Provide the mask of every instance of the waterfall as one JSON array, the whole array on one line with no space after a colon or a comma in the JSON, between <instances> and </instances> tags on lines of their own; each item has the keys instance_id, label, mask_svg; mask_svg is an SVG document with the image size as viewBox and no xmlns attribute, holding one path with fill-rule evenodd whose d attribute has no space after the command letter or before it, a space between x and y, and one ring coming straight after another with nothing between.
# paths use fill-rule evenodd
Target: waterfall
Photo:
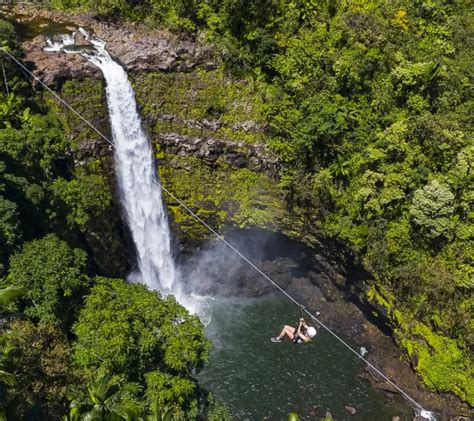
<instances>
[{"instance_id":1,"label":"waterfall","mask_svg":"<svg viewBox=\"0 0 474 421\"><path fill-rule=\"evenodd\" d=\"M145 283L149 288L159 290L165 293L179 293L176 283L177 274L171 251L170 231L160 186L156 183L157 177L152 147L142 126L132 86L124 69L113 60L105 48L105 42L89 35L86 31L79 29L94 48L81 53L89 62L100 68L105 78L107 102L114 146L114 157L120 195L127 222L131 232L137 253L139 273L133 273L128 277L131 281ZM49 41L45 51L78 53L77 49L69 47L74 45L70 38L63 36L60 43Z\"/></svg>"}]
</instances>

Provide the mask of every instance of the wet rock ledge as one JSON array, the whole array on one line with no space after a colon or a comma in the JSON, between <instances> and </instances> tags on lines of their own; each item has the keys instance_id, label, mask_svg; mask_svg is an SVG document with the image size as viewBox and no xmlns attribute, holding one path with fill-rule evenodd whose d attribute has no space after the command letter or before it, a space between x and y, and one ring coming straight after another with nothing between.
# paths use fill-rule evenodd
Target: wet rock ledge
<instances>
[{"instance_id":1,"label":"wet rock ledge","mask_svg":"<svg viewBox=\"0 0 474 421\"><path fill-rule=\"evenodd\" d=\"M179 37L168 32L156 30L147 31L133 24L124 24L116 25L99 21L95 16L89 13L84 13L72 15L39 9L35 6L24 4L13 7L7 14L20 23L37 23L38 28L47 28L47 22L53 22L70 33L77 31L81 26L107 42L107 50L129 71L188 71L198 65L202 65L209 69L213 69L216 65L211 59L211 46L205 46L190 37ZM34 70L36 76L49 86L60 80L88 76L100 77L99 71L78 55L63 55L45 54L42 50L46 45L46 36L38 35L33 38L25 40L23 46L26 52L25 62L30 63ZM78 43L82 45L90 44L78 33L77 38Z\"/></svg>"}]
</instances>

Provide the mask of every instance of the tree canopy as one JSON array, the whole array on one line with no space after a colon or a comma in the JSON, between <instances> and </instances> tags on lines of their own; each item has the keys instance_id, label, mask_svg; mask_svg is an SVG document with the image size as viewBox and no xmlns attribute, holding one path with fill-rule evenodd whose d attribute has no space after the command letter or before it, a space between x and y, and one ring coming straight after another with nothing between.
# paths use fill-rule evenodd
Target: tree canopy
<instances>
[{"instance_id":1,"label":"tree canopy","mask_svg":"<svg viewBox=\"0 0 474 421\"><path fill-rule=\"evenodd\" d=\"M77 338L75 345L75 362L93 376L97 372L109 373L117 376L126 383L137 383L151 403L157 400L161 406L176 406L178 410L191 411L195 416L198 409L197 395L199 389L192 374L201 367L207 358L209 345L204 336L202 325L197 316L191 316L171 295L161 299L159 293L149 290L143 285L125 283L121 280L96 278L95 284L87 298L85 305L73 330Z\"/></svg>"},{"instance_id":2,"label":"tree canopy","mask_svg":"<svg viewBox=\"0 0 474 421\"><path fill-rule=\"evenodd\" d=\"M52 0L47 6L70 10L94 10L104 19L141 21L144 25L191 33L205 42L212 42L230 75L251 77L261 94L268 126L269 147L277 154L282 165L278 177L291 219L306 232L294 233L304 239L309 230L340 241L372 275L357 285L367 301L381 307L411 362L431 389L453 393L474 405L472 311L474 303L472 197L473 127L473 12L470 3L462 0L327 1L301 0L179 0L174 2L117 0ZM7 274L12 283L27 289L22 308L34 322L57 323L83 282L84 254L66 247L54 237L39 238L56 231L78 240L95 213L104 212L111 200L105 181L90 174L71 173L62 123L44 105L2 56L9 83L0 85L0 275ZM204 361L207 349L199 324L171 299L163 299L139 286L98 279L71 334L77 336L73 355L85 374L101 370L117 377L103 383L111 387L121 384L120 405L150 406L153 401L174 405L176 410L195 414L197 388L189 375ZM19 47L12 25L0 20L0 41L14 51ZM67 269L56 264L49 256L65 259ZM148 311L138 311L140 299Z\"/></svg>"},{"instance_id":3,"label":"tree canopy","mask_svg":"<svg viewBox=\"0 0 474 421\"><path fill-rule=\"evenodd\" d=\"M279 176L291 214L306 229L310 226L323 235L341 240L372 275L361 286L368 302L386 306L386 314L412 361L418 356L418 368L430 388L453 391L472 404L472 366L469 362L473 344L472 327L473 250L472 199L473 102L472 9L465 1L423 0L317 2L309 0L213 1L200 2L98 2L85 5L104 16L119 16L137 20L143 18L147 25L198 33L200 38L213 42L226 63L229 73L253 78L264 98L266 115L269 125L269 146L279 155L282 166ZM429 375L429 356L441 353L444 349L462 360L464 369L448 368L458 373L441 382L439 375ZM445 384L462 372L464 387L453 379L451 388ZM443 336L449 343L431 340L429 333ZM58 7L78 7L75 3L57 2Z\"/></svg>"},{"instance_id":4,"label":"tree canopy","mask_svg":"<svg viewBox=\"0 0 474 421\"><path fill-rule=\"evenodd\" d=\"M25 314L41 322L48 323L69 325L79 305L81 297L87 290L89 283L89 278L84 273L87 260L87 256L85 252L79 249L72 249L66 242L59 240L55 235L49 235L42 239L34 240L25 244L21 252L11 257L9 272L7 280L10 284L20 288L25 292Z\"/></svg>"}]
</instances>

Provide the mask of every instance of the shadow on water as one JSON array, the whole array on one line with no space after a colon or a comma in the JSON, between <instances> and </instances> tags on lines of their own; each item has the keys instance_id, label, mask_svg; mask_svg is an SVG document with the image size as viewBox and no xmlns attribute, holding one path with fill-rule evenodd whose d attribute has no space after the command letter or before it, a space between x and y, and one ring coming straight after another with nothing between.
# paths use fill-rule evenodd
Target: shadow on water
<instances>
[{"instance_id":1,"label":"shadow on water","mask_svg":"<svg viewBox=\"0 0 474 421\"><path fill-rule=\"evenodd\" d=\"M391 420L392 416L399 415L401 420L412 420L413 410L398 397L389 397L372 389L370 385L357 377L361 362L348 350L323 330L319 329L316 338L309 345L294 345L289 342L277 344L270 342L270 336L277 334L282 325L298 317L291 303L276 298L243 299L212 299L207 302L207 311L212 311L212 318L206 329L207 336L212 340L213 346L209 363L199 375L200 382L229 407L238 420L287 420L289 412L296 411L303 420L314 420L323 418L328 409L337 420ZM357 415L349 416L345 409L346 404L357 407Z\"/></svg>"}]
</instances>

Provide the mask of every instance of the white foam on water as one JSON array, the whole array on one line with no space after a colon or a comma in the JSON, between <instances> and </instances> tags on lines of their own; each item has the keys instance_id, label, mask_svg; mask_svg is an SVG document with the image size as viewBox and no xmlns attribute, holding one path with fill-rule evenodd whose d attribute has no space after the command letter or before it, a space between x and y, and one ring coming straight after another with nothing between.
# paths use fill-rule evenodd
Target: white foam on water
<instances>
[{"instance_id":1,"label":"white foam on water","mask_svg":"<svg viewBox=\"0 0 474 421\"><path fill-rule=\"evenodd\" d=\"M52 41L51 39L47 39L46 42L47 46L43 48L44 51L51 52L60 52L62 51L67 52L67 48L66 47L75 45L75 38L76 32L71 33L73 34L66 34L60 35L61 41Z\"/></svg>"},{"instance_id":2,"label":"white foam on water","mask_svg":"<svg viewBox=\"0 0 474 421\"><path fill-rule=\"evenodd\" d=\"M426 410L422 410L420 411L416 411L417 415L420 416L425 419L431 421L435 421L436 419L433 412L431 412Z\"/></svg>"}]
</instances>

